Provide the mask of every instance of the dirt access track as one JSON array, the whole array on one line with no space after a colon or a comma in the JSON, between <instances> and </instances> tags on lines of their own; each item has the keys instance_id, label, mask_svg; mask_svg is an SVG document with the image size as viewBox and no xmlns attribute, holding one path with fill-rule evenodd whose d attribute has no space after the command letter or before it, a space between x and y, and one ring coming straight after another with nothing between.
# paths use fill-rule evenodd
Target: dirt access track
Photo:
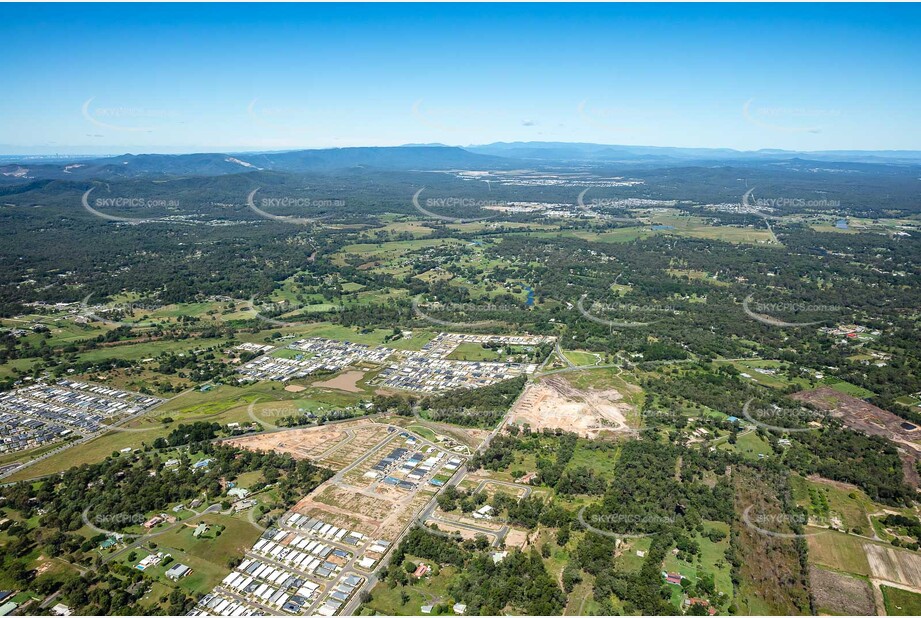
<instances>
[{"instance_id":1,"label":"dirt access track","mask_svg":"<svg viewBox=\"0 0 921 618\"><path fill-rule=\"evenodd\" d=\"M866 434L884 437L894 442L899 449L906 481L914 488L921 488L921 480L915 464L921 460L921 446L917 443L921 438L921 428L910 429L915 425L908 423L905 419L856 397L842 393L830 387L824 387L796 393L790 397L797 400L809 403L843 421L847 427Z\"/></svg>"},{"instance_id":2,"label":"dirt access track","mask_svg":"<svg viewBox=\"0 0 921 618\"><path fill-rule=\"evenodd\" d=\"M618 390L579 390L561 376L553 376L528 386L511 411L509 418L509 423L522 424L527 423L533 431L540 431L545 428L571 431L587 438L594 438L606 432L619 433L632 431L625 421L625 414L632 410L632 406L622 401L623 395Z\"/></svg>"}]
</instances>

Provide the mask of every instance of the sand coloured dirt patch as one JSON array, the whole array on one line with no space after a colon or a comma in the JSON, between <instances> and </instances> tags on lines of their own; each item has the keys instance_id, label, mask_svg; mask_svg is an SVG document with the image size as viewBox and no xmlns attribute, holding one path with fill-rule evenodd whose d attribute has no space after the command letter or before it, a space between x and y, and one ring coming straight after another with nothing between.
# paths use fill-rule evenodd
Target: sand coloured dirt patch
<instances>
[{"instance_id":1,"label":"sand coloured dirt patch","mask_svg":"<svg viewBox=\"0 0 921 618\"><path fill-rule=\"evenodd\" d=\"M510 413L510 422L518 424L528 423L533 431L540 431L544 429L561 429L577 433L583 437L594 438L602 432L624 432L631 431L625 420L625 414L632 409L630 405L621 401L623 396L616 390L581 390L574 387L562 378L553 377L536 384L529 385Z\"/></svg>"},{"instance_id":2,"label":"sand coloured dirt patch","mask_svg":"<svg viewBox=\"0 0 921 618\"><path fill-rule=\"evenodd\" d=\"M335 454L339 445L346 449L345 442L353 442L364 447L366 442L376 443L386 431L384 427L377 425L366 419L362 419L352 422L338 423L315 427L311 427L272 432L225 440L223 443L254 451L272 451L292 454L295 459L305 459L320 460L326 456ZM350 462L351 458L344 458L343 462L332 460L323 460L323 466L337 470Z\"/></svg>"},{"instance_id":3,"label":"sand coloured dirt patch","mask_svg":"<svg viewBox=\"0 0 921 618\"><path fill-rule=\"evenodd\" d=\"M365 372L358 370L351 370L340 374L328 380L320 382L314 382L312 386L324 388L331 388L348 392L362 392L362 389L356 385L364 376Z\"/></svg>"}]
</instances>

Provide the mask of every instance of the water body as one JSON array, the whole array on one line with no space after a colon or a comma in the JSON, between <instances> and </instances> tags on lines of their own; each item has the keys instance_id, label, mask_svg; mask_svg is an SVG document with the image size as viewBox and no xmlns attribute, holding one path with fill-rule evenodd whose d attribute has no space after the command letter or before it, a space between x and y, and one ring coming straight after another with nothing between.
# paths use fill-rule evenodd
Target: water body
<instances>
[{"instance_id":1,"label":"water body","mask_svg":"<svg viewBox=\"0 0 921 618\"><path fill-rule=\"evenodd\" d=\"M839 229L848 229L848 224L846 220L845 219L841 219L836 222L835 226Z\"/></svg>"},{"instance_id":2,"label":"water body","mask_svg":"<svg viewBox=\"0 0 921 618\"><path fill-rule=\"evenodd\" d=\"M650 227L653 230L670 230L675 229L674 226L668 225L654 225Z\"/></svg>"},{"instance_id":3,"label":"water body","mask_svg":"<svg viewBox=\"0 0 921 618\"><path fill-rule=\"evenodd\" d=\"M535 298L534 290L529 286L525 286L524 289L528 292L527 296L526 305L529 307L533 307Z\"/></svg>"}]
</instances>

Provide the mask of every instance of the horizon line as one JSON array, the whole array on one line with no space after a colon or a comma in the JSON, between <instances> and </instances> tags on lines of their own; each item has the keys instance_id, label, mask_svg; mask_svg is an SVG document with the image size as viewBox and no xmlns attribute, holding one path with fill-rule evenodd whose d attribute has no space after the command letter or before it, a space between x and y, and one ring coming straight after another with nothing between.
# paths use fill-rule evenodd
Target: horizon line
<instances>
[{"instance_id":1,"label":"horizon line","mask_svg":"<svg viewBox=\"0 0 921 618\"><path fill-rule=\"evenodd\" d=\"M276 154L307 151L324 151L358 149L433 148L455 148L462 149L479 148L497 145L526 145L545 144L568 146L592 146L618 148L638 148L680 150L719 151L740 154L776 153L797 154L862 153L890 153L921 154L921 149L865 149L861 148L845 149L799 150L765 147L753 150L742 150L730 147L708 146L661 146L641 144L620 144L599 142L557 141L532 140L534 141L498 141L479 144L405 143L386 145L367 145L300 147L277 149L256 149L238 148L216 149L191 149L178 152L169 152L167 146L162 150L133 150L130 146L123 150L98 153L84 152L68 152L49 151L28 153L24 152L0 152L0 157L6 158L17 157L83 157L102 158L106 157L155 155L168 156L184 156L202 154L218 155L223 154ZM68 150L81 147L67 146Z\"/></svg>"}]
</instances>

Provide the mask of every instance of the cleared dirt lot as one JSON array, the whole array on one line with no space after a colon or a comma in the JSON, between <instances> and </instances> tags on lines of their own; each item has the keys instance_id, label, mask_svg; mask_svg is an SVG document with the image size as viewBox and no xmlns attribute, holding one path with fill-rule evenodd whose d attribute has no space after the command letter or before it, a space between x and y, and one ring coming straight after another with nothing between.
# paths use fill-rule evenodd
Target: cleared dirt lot
<instances>
[{"instance_id":1,"label":"cleared dirt lot","mask_svg":"<svg viewBox=\"0 0 921 618\"><path fill-rule=\"evenodd\" d=\"M340 424L315 427L249 436L227 440L226 443L242 448L258 451L272 451L288 453L297 459L317 459L332 446L341 442L347 437L345 426Z\"/></svg>"},{"instance_id":2,"label":"cleared dirt lot","mask_svg":"<svg viewBox=\"0 0 921 618\"><path fill-rule=\"evenodd\" d=\"M330 388L350 392L362 392L362 389L357 384L365 375L365 371L355 370L351 370L342 373L328 380L313 383L312 386L322 388Z\"/></svg>"},{"instance_id":3,"label":"cleared dirt lot","mask_svg":"<svg viewBox=\"0 0 921 618\"><path fill-rule=\"evenodd\" d=\"M812 566L810 570L810 578L811 590L816 609L821 614L850 615L868 616L877 614L875 607L873 591L869 583L856 577L822 569Z\"/></svg>"},{"instance_id":4,"label":"cleared dirt lot","mask_svg":"<svg viewBox=\"0 0 921 618\"><path fill-rule=\"evenodd\" d=\"M607 390L577 389L561 377L555 376L527 386L525 392L510 412L510 422L518 424L529 424L532 430L539 431L545 428L565 430L575 432L584 437L593 438L604 432L624 432L631 431L625 420L625 415L632 410L632 406L622 401L623 397L619 391L612 389Z\"/></svg>"},{"instance_id":5,"label":"cleared dirt lot","mask_svg":"<svg viewBox=\"0 0 921 618\"><path fill-rule=\"evenodd\" d=\"M915 464L921 461L921 446L917 443L921 438L921 428L912 429L913 425L906 423L905 419L856 397L842 393L830 387L824 387L795 393L792 398L812 404L818 408L824 410L841 419L847 427L871 435L883 436L895 442L900 448L904 474L907 482L915 488L921 487L921 480Z\"/></svg>"},{"instance_id":6,"label":"cleared dirt lot","mask_svg":"<svg viewBox=\"0 0 921 618\"><path fill-rule=\"evenodd\" d=\"M485 536L491 544L495 539L495 535L452 525L442 521L430 520L426 522L427 526L437 525L437 529L440 531L458 535L465 540L474 539L478 536Z\"/></svg>"},{"instance_id":7,"label":"cleared dirt lot","mask_svg":"<svg viewBox=\"0 0 921 618\"><path fill-rule=\"evenodd\" d=\"M527 531L514 528L510 528L505 538L506 547L516 547L522 549L528 548L529 543L529 536Z\"/></svg>"},{"instance_id":8,"label":"cleared dirt lot","mask_svg":"<svg viewBox=\"0 0 921 618\"><path fill-rule=\"evenodd\" d=\"M429 454L437 448L409 443L414 439L397 428L363 419L343 423L263 434L227 441L243 448L287 452L296 457L309 458L337 473L296 504L293 510L337 526L357 531L370 537L395 540L435 495L435 489L422 480L413 483L414 487L399 487L382 482L378 471L373 478L364 474L399 446L412 451L428 448ZM437 464L427 475L439 474L441 464ZM402 476L401 470L390 469L387 474Z\"/></svg>"},{"instance_id":9,"label":"cleared dirt lot","mask_svg":"<svg viewBox=\"0 0 921 618\"><path fill-rule=\"evenodd\" d=\"M290 453L295 459L312 459L333 470L338 470L350 464L382 440L388 433L386 427L366 419L360 419L355 421L288 430L230 439L224 442L238 447L251 450Z\"/></svg>"},{"instance_id":10,"label":"cleared dirt lot","mask_svg":"<svg viewBox=\"0 0 921 618\"><path fill-rule=\"evenodd\" d=\"M921 591L921 557L913 553L873 544L865 544L864 548L869 562L872 575L876 578L902 584Z\"/></svg>"}]
</instances>

